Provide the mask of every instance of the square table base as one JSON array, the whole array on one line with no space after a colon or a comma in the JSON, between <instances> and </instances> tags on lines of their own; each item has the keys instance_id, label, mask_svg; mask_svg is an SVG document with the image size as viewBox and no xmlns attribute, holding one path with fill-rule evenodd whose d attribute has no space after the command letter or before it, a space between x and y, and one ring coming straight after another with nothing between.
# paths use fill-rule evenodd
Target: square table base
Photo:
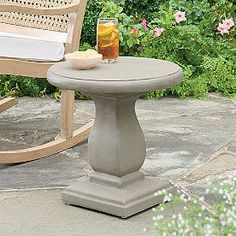
<instances>
[{"instance_id":1,"label":"square table base","mask_svg":"<svg viewBox=\"0 0 236 236\"><path fill-rule=\"evenodd\" d=\"M167 181L159 180L158 178L144 177L139 171L134 174L119 178L112 176L99 174L99 177L81 178L79 181L72 184L63 192L62 197L67 204L79 206L103 212L123 218L126 218L156 205L162 202L164 196L154 196L155 192L165 189L169 192L175 193L175 189Z\"/></svg>"}]
</instances>

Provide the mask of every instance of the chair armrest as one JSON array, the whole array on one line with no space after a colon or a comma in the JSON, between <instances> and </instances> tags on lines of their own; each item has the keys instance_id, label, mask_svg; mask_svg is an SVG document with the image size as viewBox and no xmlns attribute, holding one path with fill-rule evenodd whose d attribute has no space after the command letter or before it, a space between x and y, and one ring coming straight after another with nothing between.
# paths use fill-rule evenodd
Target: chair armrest
<instances>
[{"instance_id":1,"label":"chair armrest","mask_svg":"<svg viewBox=\"0 0 236 236\"><path fill-rule=\"evenodd\" d=\"M66 14L73 13L77 12L79 9L80 2L84 0L73 0L73 2L72 3L65 6L54 7L50 8L37 7L25 6L21 6L13 4L0 4L0 12L11 12L24 13L36 15L62 15Z\"/></svg>"}]
</instances>

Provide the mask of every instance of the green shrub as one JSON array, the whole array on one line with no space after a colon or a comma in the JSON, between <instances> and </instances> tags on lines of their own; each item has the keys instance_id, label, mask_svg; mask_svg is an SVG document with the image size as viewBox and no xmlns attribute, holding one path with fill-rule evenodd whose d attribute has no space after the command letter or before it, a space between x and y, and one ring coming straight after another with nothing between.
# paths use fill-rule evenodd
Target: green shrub
<instances>
[{"instance_id":1,"label":"green shrub","mask_svg":"<svg viewBox=\"0 0 236 236\"><path fill-rule=\"evenodd\" d=\"M109 1L101 0L89 0L83 26L81 50L94 47L96 43L96 30L97 18L102 17L111 18L115 17L119 19L120 41L120 55L126 55L148 57L168 60L178 64L184 69L184 79L181 84L169 89L147 93L144 98L150 97L155 98L161 97L169 94L183 98L190 96L198 98L206 98L208 93L214 91L229 97L236 97L236 89L235 85L236 77L236 26L231 28L228 34L221 35L217 29L218 23L227 18L236 20L236 5L233 0L163 0L157 1L145 0L141 1L133 0ZM49 85L43 80L35 80L27 78L18 79L13 76L0 76L0 96L10 95L21 96L40 96L44 94L54 94L57 98L59 95L58 90ZM174 18L174 14L179 10L186 13L186 21L177 23ZM154 34L157 28L165 30L160 35ZM144 18L147 20L147 30L141 22ZM84 98L81 94L77 92L78 98ZM136 33L131 32L135 27Z\"/></svg>"},{"instance_id":2,"label":"green shrub","mask_svg":"<svg viewBox=\"0 0 236 236\"><path fill-rule=\"evenodd\" d=\"M82 44L87 43L93 45L97 44L96 43L96 32L97 20L102 9L102 5L100 1L98 0L88 0L88 3L84 19L83 27L82 32L82 37L81 42Z\"/></svg>"},{"instance_id":3,"label":"green shrub","mask_svg":"<svg viewBox=\"0 0 236 236\"><path fill-rule=\"evenodd\" d=\"M55 88L49 84L46 80L47 79L36 79L32 78L15 76L11 75L4 75L0 76L0 96L16 96L14 97L27 96L36 97L45 95L46 94L50 94L55 91Z\"/></svg>"},{"instance_id":4,"label":"green shrub","mask_svg":"<svg viewBox=\"0 0 236 236\"><path fill-rule=\"evenodd\" d=\"M160 97L169 94L184 98L189 96L193 96L199 98L206 98L209 91L219 92L230 97L235 97L236 93L235 83L236 79L236 74L235 67L236 61L235 57L236 53L235 28L231 29L229 35L223 35L222 37L216 29L220 21L227 17L230 18L235 15L235 7L232 2L223 0L217 1L199 0L195 1L177 0L172 0L168 1L158 1L159 11L153 13L154 18L148 23L147 30L141 23L141 19L126 15L127 8L116 5L113 1L107 1L103 5L103 10L100 15L103 17L118 17L120 22L121 42L121 54L155 58L167 60L177 63L184 69L184 79L182 83L170 89L159 91L153 91L145 95L144 98L153 97ZM186 11L187 20L178 24L174 19L174 13L178 10ZM164 28L164 32L158 37L154 36L155 28ZM132 33L132 28L136 28L136 33ZM137 1L125 1L125 4L132 2ZM146 4L147 8L150 6Z\"/></svg>"}]
</instances>

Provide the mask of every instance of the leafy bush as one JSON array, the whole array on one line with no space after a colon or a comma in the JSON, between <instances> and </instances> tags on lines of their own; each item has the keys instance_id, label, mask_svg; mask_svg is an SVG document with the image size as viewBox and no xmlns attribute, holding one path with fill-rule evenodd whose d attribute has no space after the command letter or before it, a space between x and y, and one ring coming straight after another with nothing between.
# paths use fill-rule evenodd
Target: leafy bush
<instances>
[{"instance_id":1,"label":"leafy bush","mask_svg":"<svg viewBox=\"0 0 236 236\"><path fill-rule=\"evenodd\" d=\"M236 97L236 27L230 26L230 28L222 29L222 22L226 19L231 19L235 22L235 17L236 5L233 0L163 0L157 1L145 0L141 1L133 0L115 0L111 1L99 0L89 0L84 22L82 37L82 49L93 47L96 43L96 30L97 18L101 17L110 18L115 17L119 19L120 41L120 55L127 55L156 58L172 61L178 64L183 68L185 77L181 84L169 89L158 91L152 91L143 97L161 97L169 94L184 98L190 96L201 98L207 97L208 92L219 92L228 97ZM54 92L58 96L57 90L39 80L23 79L17 81L16 77L2 76L0 79L0 95L13 94L20 96L22 95L39 96L45 93L50 93ZM178 20L178 14L182 14Z\"/></svg>"},{"instance_id":2,"label":"leafy bush","mask_svg":"<svg viewBox=\"0 0 236 236\"><path fill-rule=\"evenodd\" d=\"M144 18L148 20L152 20L157 12L159 11L159 8L162 3L167 2L164 0L160 0L156 1L150 0L145 0L141 1L137 0L126 0L124 1L123 2L123 6L127 15L132 15L140 19Z\"/></svg>"},{"instance_id":3,"label":"leafy bush","mask_svg":"<svg viewBox=\"0 0 236 236\"><path fill-rule=\"evenodd\" d=\"M235 14L235 7L231 1L222 0L216 1L203 0L192 1L182 0L156 1L149 5L147 0L137 3L140 8L143 3L149 9L158 5L159 11L152 12L152 19L148 22L139 17L128 16L124 11L127 11L127 4L132 2L134 5L137 1L129 1L124 2L124 8L116 4L112 1L107 1L103 5L103 9L100 16L105 17L118 17L120 22L121 42L121 53L127 55L132 55L162 59L172 61L180 65L184 70L185 79L181 84L170 89L159 91L154 91L145 95L145 97L160 97L169 94L175 95L184 98L188 96L193 96L199 98L203 98L207 97L208 91L220 92L226 96L232 97L236 97L236 73L235 69L236 65L236 53L235 28L233 27L229 30L229 34L224 33L222 36L217 29L220 22L227 18L232 18ZM182 22L176 22L174 15L180 10L187 15Z\"/></svg>"},{"instance_id":4,"label":"leafy bush","mask_svg":"<svg viewBox=\"0 0 236 236\"><path fill-rule=\"evenodd\" d=\"M96 43L96 32L97 20L102 9L102 5L100 1L98 0L88 0L88 3L84 19L83 27L82 32L82 37L81 42L82 44L87 43L91 45L95 45Z\"/></svg>"},{"instance_id":5,"label":"leafy bush","mask_svg":"<svg viewBox=\"0 0 236 236\"><path fill-rule=\"evenodd\" d=\"M206 190L206 194L211 194L213 201L212 207L204 201L204 197L200 197L186 193L185 189L182 194L180 191L179 194L174 196L164 190L161 191L155 194L163 196L163 202L156 208L152 208L155 214L153 217L155 232L163 236L173 235L178 236L205 236L226 235L230 236L236 235L236 177L230 177L230 178L210 184L209 188ZM163 212L165 210L167 201L171 201L167 205L171 204L172 214L171 218L167 219L164 217ZM181 212L176 208L182 205L183 209Z\"/></svg>"},{"instance_id":6,"label":"leafy bush","mask_svg":"<svg viewBox=\"0 0 236 236\"><path fill-rule=\"evenodd\" d=\"M0 78L0 96L5 96L5 95L18 97L23 96L29 96L33 97L42 96L46 94L50 94L55 91L55 88L49 84L48 83L45 79L38 79L8 75L1 75Z\"/></svg>"}]
</instances>

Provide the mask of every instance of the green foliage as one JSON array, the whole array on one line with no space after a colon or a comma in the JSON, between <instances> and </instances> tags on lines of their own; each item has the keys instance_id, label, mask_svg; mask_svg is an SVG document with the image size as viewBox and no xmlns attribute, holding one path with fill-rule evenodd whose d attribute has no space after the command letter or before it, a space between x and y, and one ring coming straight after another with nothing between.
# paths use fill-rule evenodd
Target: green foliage
<instances>
[{"instance_id":1,"label":"green foliage","mask_svg":"<svg viewBox=\"0 0 236 236\"><path fill-rule=\"evenodd\" d=\"M204 71L204 72L201 76L206 84L208 85L209 91L216 91L220 92L226 96L231 97L235 97L236 93L236 76L235 72L236 64L229 60L227 60L223 57L214 58L206 57L205 56L202 66L201 66Z\"/></svg>"},{"instance_id":2,"label":"green foliage","mask_svg":"<svg viewBox=\"0 0 236 236\"><path fill-rule=\"evenodd\" d=\"M88 0L88 3L84 19L83 27L82 32L82 37L81 42L82 44L87 43L94 45L96 44L96 32L97 20L101 11L102 7L101 2L98 0Z\"/></svg>"},{"instance_id":3,"label":"green foliage","mask_svg":"<svg viewBox=\"0 0 236 236\"><path fill-rule=\"evenodd\" d=\"M123 4L124 5L125 13L128 15L132 15L140 19L144 18L148 20L152 20L157 12L159 11L160 4L161 4L167 1L163 0L159 0L157 1L149 0L141 0L143 1L137 0L125 0Z\"/></svg>"},{"instance_id":4,"label":"green foliage","mask_svg":"<svg viewBox=\"0 0 236 236\"><path fill-rule=\"evenodd\" d=\"M12 76L1 76L0 79L0 96L17 96L15 97L22 96L30 96L34 97L43 96L43 95L52 93L55 89L50 85L48 84L46 80L42 79L37 79L24 77L14 76L10 75Z\"/></svg>"},{"instance_id":5,"label":"green foliage","mask_svg":"<svg viewBox=\"0 0 236 236\"><path fill-rule=\"evenodd\" d=\"M236 80L236 73L235 69L236 57L235 29L233 28L228 35L222 37L216 30L219 21L226 18L230 18L235 16L235 7L231 1L222 0L218 1L199 0L195 1L180 0L160 1L153 1L152 5L150 1L133 1L129 0L119 6L112 1L106 1L100 16L105 17L114 17L119 18L121 35L121 54L155 58L167 60L177 63L184 69L184 80L181 84L169 89L158 91L153 91L145 95L144 98L153 97L160 97L169 94L184 98L190 96L198 98L206 98L209 91L219 92L227 96L232 97L236 97L236 90L235 86ZM129 9L128 4L136 7L137 12L145 7L148 9L158 6L158 11L152 12L152 18L148 25L148 29L145 29L141 22L142 17L138 17L128 16L125 12L133 13ZM177 24L174 19L174 14L178 9L186 12L187 21ZM154 28L161 27L165 29L164 33L159 37L154 37ZM132 34L133 26L137 30L137 34Z\"/></svg>"},{"instance_id":6,"label":"green foliage","mask_svg":"<svg viewBox=\"0 0 236 236\"><path fill-rule=\"evenodd\" d=\"M157 1L145 0L141 1L133 0L89 0L83 26L81 51L90 48L95 48L96 42L96 27L98 18L119 18L120 44L120 55L140 56L168 60L177 63L183 68L184 74L184 79L182 83L170 89L159 91L153 91L144 95L144 98L152 97L157 98L167 95L172 95L184 98L191 96L198 98L206 98L209 92L219 92L226 96L236 98L236 26L233 27L228 34L221 35L217 30L217 26L222 20L231 18L236 22L236 5L233 0L161 0ZM46 80L36 80L28 78L23 78L19 79L13 76L0 76L0 96L10 95L19 96L41 96L45 94L52 94L57 98L61 97L58 90L47 84ZM174 15L178 10L185 11L187 20L179 23L175 22ZM163 28L164 32L156 38L154 34L156 28ZM143 18L147 19L148 26L146 30L141 23ZM77 98L84 98L81 94L77 93ZM133 28L137 29L137 33L132 33Z\"/></svg>"},{"instance_id":7,"label":"green foliage","mask_svg":"<svg viewBox=\"0 0 236 236\"><path fill-rule=\"evenodd\" d=\"M230 177L230 178L216 182L210 185L208 189L206 189L206 194L210 194L214 201L211 207L204 201L204 197L197 197L196 195L186 194L185 190L174 196L166 191L164 189L155 194L158 196L163 195L163 202L158 207L153 209L154 214L153 218L154 224L154 230L158 235L165 236L173 235L178 236L202 236L209 235L207 236L224 235L236 235L236 177ZM171 217L166 218L163 213L167 207L171 209ZM182 206L183 210L179 211L179 206Z\"/></svg>"}]
</instances>

